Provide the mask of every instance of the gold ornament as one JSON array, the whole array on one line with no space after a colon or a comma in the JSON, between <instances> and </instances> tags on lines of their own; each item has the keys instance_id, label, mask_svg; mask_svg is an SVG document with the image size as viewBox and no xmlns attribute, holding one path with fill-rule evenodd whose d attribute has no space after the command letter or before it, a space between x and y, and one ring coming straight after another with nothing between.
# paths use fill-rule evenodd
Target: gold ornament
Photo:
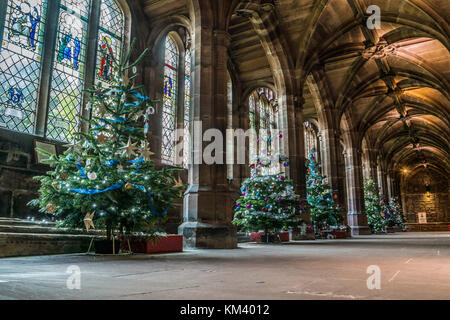
<instances>
[{"instance_id":1,"label":"gold ornament","mask_svg":"<svg viewBox=\"0 0 450 320\"><path fill-rule=\"evenodd\" d=\"M62 146L68 149L67 150L67 151L72 152L76 152L80 150L81 148L76 142L75 140L70 143Z\"/></svg>"},{"instance_id":2,"label":"gold ornament","mask_svg":"<svg viewBox=\"0 0 450 320\"><path fill-rule=\"evenodd\" d=\"M57 208L54 204L50 203L46 205L46 212L49 214L55 214L57 210Z\"/></svg>"},{"instance_id":3,"label":"gold ornament","mask_svg":"<svg viewBox=\"0 0 450 320\"><path fill-rule=\"evenodd\" d=\"M145 110L140 109L142 110L137 111L134 116L134 120L137 121L146 114L144 114Z\"/></svg>"},{"instance_id":4,"label":"gold ornament","mask_svg":"<svg viewBox=\"0 0 450 320\"><path fill-rule=\"evenodd\" d=\"M95 213L95 211L91 213L88 212L83 220L86 228L86 232L87 230L88 232L91 227L94 229L95 229L95 227L93 223L93 217Z\"/></svg>"},{"instance_id":5,"label":"gold ornament","mask_svg":"<svg viewBox=\"0 0 450 320\"><path fill-rule=\"evenodd\" d=\"M59 182L56 181L52 183L52 185L56 190L60 190L62 186L61 185Z\"/></svg>"},{"instance_id":6,"label":"gold ornament","mask_svg":"<svg viewBox=\"0 0 450 320\"><path fill-rule=\"evenodd\" d=\"M148 141L146 141L142 143L141 148L139 151L141 157L144 158L145 161L149 161L151 158L155 153L151 152L149 149Z\"/></svg>"},{"instance_id":7,"label":"gold ornament","mask_svg":"<svg viewBox=\"0 0 450 320\"><path fill-rule=\"evenodd\" d=\"M176 188L183 187L184 185L180 177L181 176L178 176L178 180L175 180L175 185L172 187ZM183 192L182 188L179 192L180 197L182 196Z\"/></svg>"},{"instance_id":8,"label":"gold ornament","mask_svg":"<svg viewBox=\"0 0 450 320\"><path fill-rule=\"evenodd\" d=\"M132 185L130 183L126 183L125 185L125 189L128 190L132 189Z\"/></svg>"},{"instance_id":9,"label":"gold ornament","mask_svg":"<svg viewBox=\"0 0 450 320\"><path fill-rule=\"evenodd\" d=\"M127 145L119 149L124 151L122 151L123 153L121 154L125 155L125 154L130 158L131 156L136 154L137 147L136 146L137 143L132 144L131 136L128 141Z\"/></svg>"}]
</instances>

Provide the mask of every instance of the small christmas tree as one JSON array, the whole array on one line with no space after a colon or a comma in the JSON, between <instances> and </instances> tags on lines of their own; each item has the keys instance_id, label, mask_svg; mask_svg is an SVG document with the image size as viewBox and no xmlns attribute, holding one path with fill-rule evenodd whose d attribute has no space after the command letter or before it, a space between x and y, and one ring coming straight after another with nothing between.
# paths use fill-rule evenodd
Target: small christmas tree
<instances>
[{"instance_id":1,"label":"small christmas tree","mask_svg":"<svg viewBox=\"0 0 450 320\"><path fill-rule=\"evenodd\" d=\"M264 230L267 237L272 232L291 227L296 227L304 223L299 216L306 211L299 196L295 194L292 181L287 179L281 174L262 174L263 168L269 168L273 160L268 157L258 157L255 163L250 165L252 172L252 177L244 181L241 188L242 194L236 203L235 215L233 223L244 230L249 231L253 231ZM279 161L285 166L289 165L287 158L281 154Z\"/></svg>"},{"instance_id":2,"label":"small christmas tree","mask_svg":"<svg viewBox=\"0 0 450 320\"><path fill-rule=\"evenodd\" d=\"M150 101L141 88L133 85L136 74L128 78L128 73L135 69L148 51L143 52L135 62L130 63L131 48L124 59L115 63L113 84L105 89L98 83L88 91L90 97L87 106L92 109L91 119L80 118L89 128L87 133L79 132L63 154L58 156L47 153L43 150L37 150L50 158L46 161L53 169L44 176L36 177L41 183L39 199L32 200L30 204L40 208L40 212L49 214L63 220L59 225L71 228L79 228L93 226L106 229L108 239L113 239L114 231L118 229L126 233L152 230L156 223L162 221L173 200L179 197L180 192L183 187L180 181L175 181L174 170L168 169L156 170L150 158L153 153L150 151L147 137L149 116L153 114L155 101Z\"/></svg>"},{"instance_id":3,"label":"small christmas tree","mask_svg":"<svg viewBox=\"0 0 450 320\"><path fill-rule=\"evenodd\" d=\"M385 218L382 214L380 196L379 198L378 190L376 185L372 179L366 179L364 187L364 195L365 207L368 220L368 224L370 229L372 233L377 232L385 232L386 227L387 223Z\"/></svg>"},{"instance_id":4,"label":"small christmas tree","mask_svg":"<svg viewBox=\"0 0 450 320\"><path fill-rule=\"evenodd\" d=\"M403 218L401 207L396 197L392 198L388 201L387 197L383 196L381 200L381 206L382 212L386 221L386 225L389 227L398 227L403 228L405 221L404 216Z\"/></svg>"},{"instance_id":5,"label":"small christmas tree","mask_svg":"<svg viewBox=\"0 0 450 320\"><path fill-rule=\"evenodd\" d=\"M311 214L311 219L316 231L318 231L329 228L331 226L336 226L343 222L343 219L339 205L334 201L338 199L337 195L333 193L332 187L323 180L327 179L322 174L312 151L306 164L307 166L307 179L306 183L307 187L307 200L310 206Z\"/></svg>"}]
</instances>

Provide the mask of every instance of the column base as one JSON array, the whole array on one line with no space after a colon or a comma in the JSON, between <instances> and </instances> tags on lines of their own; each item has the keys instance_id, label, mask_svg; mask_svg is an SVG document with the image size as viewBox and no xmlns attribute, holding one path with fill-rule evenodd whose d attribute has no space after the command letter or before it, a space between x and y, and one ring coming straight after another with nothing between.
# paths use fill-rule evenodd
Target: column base
<instances>
[{"instance_id":1,"label":"column base","mask_svg":"<svg viewBox=\"0 0 450 320\"><path fill-rule=\"evenodd\" d=\"M367 226L351 226L351 234L352 236L365 235L370 235L372 234L369 227Z\"/></svg>"},{"instance_id":2,"label":"column base","mask_svg":"<svg viewBox=\"0 0 450 320\"><path fill-rule=\"evenodd\" d=\"M235 226L231 225L223 225L209 224L197 222L185 222L178 227L178 234L183 235L183 244L184 248L189 249L233 249L237 248L237 234Z\"/></svg>"}]
</instances>

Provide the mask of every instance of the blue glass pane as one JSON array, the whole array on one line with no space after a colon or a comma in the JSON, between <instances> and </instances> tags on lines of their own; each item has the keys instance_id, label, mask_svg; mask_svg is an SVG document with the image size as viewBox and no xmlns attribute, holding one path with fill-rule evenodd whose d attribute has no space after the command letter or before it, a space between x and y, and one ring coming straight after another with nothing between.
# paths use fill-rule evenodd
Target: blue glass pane
<instances>
[{"instance_id":1,"label":"blue glass pane","mask_svg":"<svg viewBox=\"0 0 450 320\"><path fill-rule=\"evenodd\" d=\"M47 2L43 0L30 0L26 1L12 0L8 2L0 54L0 126L12 130L28 133L34 133L36 111L38 95L44 26L46 19L46 8Z\"/></svg>"},{"instance_id":2,"label":"blue glass pane","mask_svg":"<svg viewBox=\"0 0 450 320\"><path fill-rule=\"evenodd\" d=\"M72 140L74 132L78 131L78 117L82 103L82 93L84 82L85 55L88 21L87 16L90 3L88 0L63 0L61 4L59 15L56 50L52 75L47 133L47 138L63 141L68 141Z\"/></svg>"}]
</instances>

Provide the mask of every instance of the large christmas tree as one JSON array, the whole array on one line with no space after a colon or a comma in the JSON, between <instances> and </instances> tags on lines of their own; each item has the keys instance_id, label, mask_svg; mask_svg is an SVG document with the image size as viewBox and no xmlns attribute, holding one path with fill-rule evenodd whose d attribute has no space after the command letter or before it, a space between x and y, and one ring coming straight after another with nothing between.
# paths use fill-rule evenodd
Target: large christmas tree
<instances>
[{"instance_id":1,"label":"large christmas tree","mask_svg":"<svg viewBox=\"0 0 450 320\"><path fill-rule=\"evenodd\" d=\"M264 230L267 236L272 232L291 227L296 227L304 223L299 216L306 211L299 196L295 194L292 181L287 179L283 174L264 174L264 168L269 168L274 162L267 157L258 157L255 162L250 165L252 173L252 177L244 181L241 188L242 195L236 202L236 211L233 223L242 229L248 231L253 231ZM279 156L280 163L285 167L290 164L284 155Z\"/></svg>"},{"instance_id":2,"label":"large christmas tree","mask_svg":"<svg viewBox=\"0 0 450 320\"><path fill-rule=\"evenodd\" d=\"M381 209L383 214L386 221L386 225L389 227L398 227L403 228L405 221L404 216L403 218L401 207L396 197L394 197L388 200L387 196L383 196L381 200Z\"/></svg>"},{"instance_id":3,"label":"large christmas tree","mask_svg":"<svg viewBox=\"0 0 450 320\"><path fill-rule=\"evenodd\" d=\"M372 232L384 232L387 224L385 217L383 217L382 213L381 202L376 184L374 182L372 179L366 179L364 187L364 194L365 206L368 222L369 227Z\"/></svg>"},{"instance_id":4,"label":"large christmas tree","mask_svg":"<svg viewBox=\"0 0 450 320\"><path fill-rule=\"evenodd\" d=\"M343 220L340 207L336 202L337 198L337 195L333 193L331 186L325 182L326 177L322 175L318 162L316 160L313 152L312 151L306 164L307 166L307 179L306 183L307 187L307 200L310 206L311 214L311 220L317 232L318 231L329 228L331 226L338 226Z\"/></svg>"},{"instance_id":5,"label":"large christmas tree","mask_svg":"<svg viewBox=\"0 0 450 320\"><path fill-rule=\"evenodd\" d=\"M108 238L112 238L115 230L130 232L151 230L155 224L163 219L172 202L178 197L183 186L180 181L174 178L175 170L168 169L156 170L150 158L154 154L150 151L147 137L149 116L154 113L155 101L151 101L143 92L143 87L134 85L136 67L147 53L143 52L136 61L130 63L131 48L121 62L116 62L113 84L105 88L99 83L88 90L89 100L87 107L92 110L90 119L81 117L81 121L88 125L88 131L76 133L75 137L63 154L58 156L49 154L42 150L37 150L50 158L46 161L53 169L44 176L36 177L41 183L39 199L33 200L30 204L40 208L41 212L56 216L58 220L63 220L61 225L72 228L82 228L84 224L106 229Z\"/></svg>"}]
</instances>

